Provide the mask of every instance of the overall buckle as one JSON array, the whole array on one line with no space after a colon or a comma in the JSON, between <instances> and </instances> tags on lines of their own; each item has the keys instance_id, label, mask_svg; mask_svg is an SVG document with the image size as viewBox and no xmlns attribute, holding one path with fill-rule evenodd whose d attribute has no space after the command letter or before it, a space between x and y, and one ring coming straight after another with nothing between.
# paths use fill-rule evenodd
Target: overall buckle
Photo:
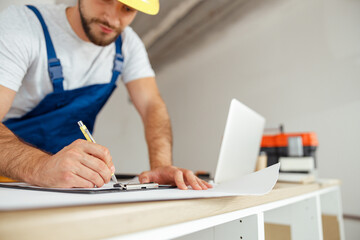
<instances>
[{"instance_id":1,"label":"overall buckle","mask_svg":"<svg viewBox=\"0 0 360 240\"><path fill-rule=\"evenodd\" d=\"M63 79L64 81L63 75L61 63L59 59L57 58L53 58L48 60L48 68L49 76L53 85L54 89L55 92L62 91L63 89Z\"/></svg>"},{"instance_id":2,"label":"overall buckle","mask_svg":"<svg viewBox=\"0 0 360 240\"><path fill-rule=\"evenodd\" d=\"M60 60L56 58L51 58L53 59L49 59L48 64L48 69L50 78L53 82L56 79L63 79L63 75L62 68Z\"/></svg>"},{"instance_id":3,"label":"overall buckle","mask_svg":"<svg viewBox=\"0 0 360 240\"><path fill-rule=\"evenodd\" d=\"M114 66L113 70L120 73L122 72L123 62L124 59L122 55L120 54L116 54L114 62Z\"/></svg>"}]
</instances>

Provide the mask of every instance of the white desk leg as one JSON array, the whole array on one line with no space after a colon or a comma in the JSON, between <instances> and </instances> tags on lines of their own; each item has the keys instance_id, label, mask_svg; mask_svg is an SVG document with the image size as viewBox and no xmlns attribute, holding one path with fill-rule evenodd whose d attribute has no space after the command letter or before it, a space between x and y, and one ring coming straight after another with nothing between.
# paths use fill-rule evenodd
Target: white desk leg
<instances>
[{"instance_id":1,"label":"white desk leg","mask_svg":"<svg viewBox=\"0 0 360 240\"><path fill-rule=\"evenodd\" d=\"M264 213L262 212L257 214L257 218L258 224L257 222L258 230L258 240L265 240L265 234L264 217Z\"/></svg>"},{"instance_id":2,"label":"white desk leg","mask_svg":"<svg viewBox=\"0 0 360 240\"><path fill-rule=\"evenodd\" d=\"M337 216L339 227L340 240L345 240L344 226L343 217L342 205L341 198L341 192L339 187L337 187L334 191L328 192L320 195L321 209L322 214L331 215Z\"/></svg>"},{"instance_id":3,"label":"white desk leg","mask_svg":"<svg viewBox=\"0 0 360 240\"><path fill-rule=\"evenodd\" d=\"M214 227L214 240L225 240L229 239L230 240L234 239L247 240L264 240L264 232L263 213L259 213L259 214L246 217L217 226ZM260 227L259 222L261 225Z\"/></svg>"},{"instance_id":4,"label":"white desk leg","mask_svg":"<svg viewBox=\"0 0 360 240\"><path fill-rule=\"evenodd\" d=\"M323 240L321 217L320 201L318 197L312 197L280 208L268 211L264 213L265 222L268 223L290 225L291 229L291 239L294 240Z\"/></svg>"},{"instance_id":5,"label":"white desk leg","mask_svg":"<svg viewBox=\"0 0 360 240\"><path fill-rule=\"evenodd\" d=\"M304 239L313 240L323 240L321 214L319 195L315 197L301 201L292 205L292 209L291 214L292 214L291 233L292 240Z\"/></svg>"}]
</instances>

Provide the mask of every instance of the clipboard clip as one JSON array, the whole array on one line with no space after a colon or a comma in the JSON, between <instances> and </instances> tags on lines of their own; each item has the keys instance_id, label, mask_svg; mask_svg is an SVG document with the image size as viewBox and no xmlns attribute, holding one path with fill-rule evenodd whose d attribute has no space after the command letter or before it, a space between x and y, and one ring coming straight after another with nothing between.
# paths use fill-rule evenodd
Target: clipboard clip
<instances>
[{"instance_id":1,"label":"clipboard clip","mask_svg":"<svg viewBox=\"0 0 360 240\"><path fill-rule=\"evenodd\" d=\"M135 184L129 184L117 183L113 185L113 187L120 188L122 190L139 190L154 189L159 188L159 184L157 183L153 183Z\"/></svg>"}]
</instances>

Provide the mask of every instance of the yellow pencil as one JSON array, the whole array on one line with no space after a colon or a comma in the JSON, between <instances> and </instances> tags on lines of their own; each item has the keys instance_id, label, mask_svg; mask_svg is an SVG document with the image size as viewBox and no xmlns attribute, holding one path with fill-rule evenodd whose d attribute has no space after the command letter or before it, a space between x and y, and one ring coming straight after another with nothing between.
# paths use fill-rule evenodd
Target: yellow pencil
<instances>
[{"instance_id":1,"label":"yellow pencil","mask_svg":"<svg viewBox=\"0 0 360 240\"><path fill-rule=\"evenodd\" d=\"M87 140L87 141L91 142L96 143L95 139L94 139L89 131L85 125L82 121L78 121L78 126L79 124L80 129ZM118 183L116 176L115 178L115 173L112 173L112 177L111 175L112 180L116 183Z\"/></svg>"}]
</instances>

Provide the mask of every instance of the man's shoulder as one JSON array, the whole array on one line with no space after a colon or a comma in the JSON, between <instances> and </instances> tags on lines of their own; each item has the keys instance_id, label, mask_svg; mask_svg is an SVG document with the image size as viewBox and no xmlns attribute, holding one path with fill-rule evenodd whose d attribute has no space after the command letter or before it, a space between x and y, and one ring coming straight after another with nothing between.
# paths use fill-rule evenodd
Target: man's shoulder
<instances>
[{"instance_id":1,"label":"man's shoulder","mask_svg":"<svg viewBox=\"0 0 360 240\"><path fill-rule=\"evenodd\" d=\"M0 15L3 16L12 16L16 17L18 15L24 15L26 11L26 6L24 5L11 5L1 11Z\"/></svg>"},{"instance_id":2,"label":"man's shoulder","mask_svg":"<svg viewBox=\"0 0 360 240\"><path fill-rule=\"evenodd\" d=\"M129 26L128 26L124 29L123 33L124 43L125 45L129 45L129 47L136 47L143 46L143 42L136 32Z\"/></svg>"},{"instance_id":3,"label":"man's shoulder","mask_svg":"<svg viewBox=\"0 0 360 240\"><path fill-rule=\"evenodd\" d=\"M39 30L40 28L39 22L36 16L33 11L29 9L26 5L11 5L0 13L0 26L1 30L10 31L14 31L18 33L30 33L35 30ZM37 8L45 20L49 18L55 18L61 11L61 9L65 9L65 5L47 4L49 5L34 5L35 8Z\"/></svg>"},{"instance_id":4,"label":"man's shoulder","mask_svg":"<svg viewBox=\"0 0 360 240\"><path fill-rule=\"evenodd\" d=\"M36 4L38 5L34 5L41 13L43 15L47 15L53 17L51 18L55 18L61 14L64 14L65 10L68 6L64 4Z\"/></svg>"},{"instance_id":5,"label":"man's shoulder","mask_svg":"<svg viewBox=\"0 0 360 240\"><path fill-rule=\"evenodd\" d=\"M124 29L123 34L124 37L125 35L125 38L129 38L138 37L137 33L129 26L128 26Z\"/></svg>"},{"instance_id":6,"label":"man's shoulder","mask_svg":"<svg viewBox=\"0 0 360 240\"><path fill-rule=\"evenodd\" d=\"M29 23L31 24L34 22L38 22L38 21L33 11L29 9L26 5L11 5L0 13L0 19L3 21L15 23L22 23L23 26L26 26L28 22ZM50 18L56 19L60 12L61 13L66 10L66 5L60 4L37 4L32 6L38 9L43 18L47 19Z\"/></svg>"},{"instance_id":7,"label":"man's shoulder","mask_svg":"<svg viewBox=\"0 0 360 240\"><path fill-rule=\"evenodd\" d=\"M11 5L0 13L0 19L2 23L12 23L10 26L12 27L10 28L14 28L26 25L31 17L29 10L26 6L23 6Z\"/></svg>"}]
</instances>

